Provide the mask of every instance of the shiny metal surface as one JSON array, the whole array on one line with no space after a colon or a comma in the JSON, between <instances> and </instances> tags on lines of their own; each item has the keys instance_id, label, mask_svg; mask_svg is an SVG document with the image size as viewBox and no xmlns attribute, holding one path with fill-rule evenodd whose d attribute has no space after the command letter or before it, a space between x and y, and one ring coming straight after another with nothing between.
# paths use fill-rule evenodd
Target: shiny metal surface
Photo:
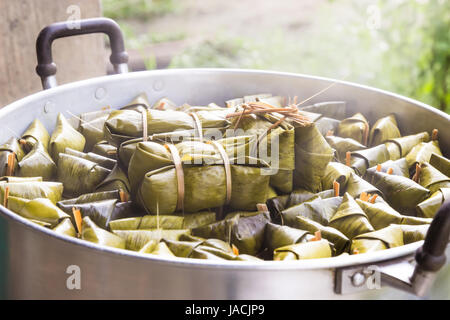
<instances>
[{"instance_id":1,"label":"shiny metal surface","mask_svg":"<svg viewBox=\"0 0 450 320\"><path fill-rule=\"evenodd\" d=\"M181 258L163 259L133 252L102 247L76 239L56 235L46 229L28 222L7 210L0 208L0 225L6 232L2 235L5 245L0 257L4 264L6 283L4 290L7 298L30 298L53 299L77 298L184 299L242 299L357 298L384 297L397 298L412 297L390 288L359 292L352 295L341 295L334 292L335 268L364 264L375 264L388 260L411 256L421 243L416 243L375 253L327 259L281 262L252 263L248 262L215 262ZM333 80L293 74L244 70L216 69L183 69L140 72L90 79L53 88L22 99L0 110L0 143L6 140L12 135L18 137L37 116L50 131L55 126L57 112L62 112L68 116L98 109L106 105L117 108L125 104L141 92L146 92L151 102L163 97L168 97L179 104L187 102L194 106L214 102L221 104L228 99L249 94L266 92L293 97L307 98L330 84ZM441 136L441 148L447 157L450 153L450 116L419 102L390 93L345 82L338 82L335 86L307 103L331 100L347 100L349 114L358 111L363 112L371 122L394 111L403 134L438 128ZM81 274L81 289L67 289L66 282L71 275L65 272L70 265L79 265ZM443 272L447 275L450 270L448 263Z\"/></svg>"}]
</instances>

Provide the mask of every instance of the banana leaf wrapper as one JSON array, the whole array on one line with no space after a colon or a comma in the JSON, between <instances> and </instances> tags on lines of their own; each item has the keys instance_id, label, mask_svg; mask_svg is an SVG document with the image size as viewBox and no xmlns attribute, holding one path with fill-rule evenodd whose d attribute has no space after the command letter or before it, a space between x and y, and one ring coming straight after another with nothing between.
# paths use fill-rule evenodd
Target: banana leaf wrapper
<instances>
[{"instance_id":1,"label":"banana leaf wrapper","mask_svg":"<svg viewBox=\"0 0 450 320\"><path fill-rule=\"evenodd\" d=\"M126 249L136 251L142 250L140 249L151 240L159 242L163 239L170 240L178 240L182 234L190 234L190 230L186 229L172 229L168 230L158 229L152 229L150 230L114 230L113 233L114 234L125 240L125 245Z\"/></svg>"},{"instance_id":2,"label":"banana leaf wrapper","mask_svg":"<svg viewBox=\"0 0 450 320\"><path fill-rule=\"evenodd\" d=\"M76 237L77 232L76 231L74 226L71 221L71 219L67 218L68 219L63 219L60 223L53 228L53 231L57 233L57 234L66 235L72 237Z\"/></svg>"},{"instance_id":3,"label":"banana leaf wrapper","mask_svg":"<svg viewBox=\"0 0 450 320\"><path fill-rule=\"evenodd\" d=\"M203 240L189 241L177 240L173 240L163 239L162 242L164 242L175 256L187 258L190 257L194 249L203 244L208 247L208 244ZM215 239L210 239L211 244L213 244L212 248L216 248L215 243L223 242L223 246L218 245L220 250L221 247L228 248L227 251L231 251L231 248L228 243Z\"/></svg>"},{"instance_id":4,"label":"banana leaf wrapper","mask_svg":"<svg viewBox=\"0 0 450 320\"><path fill-rule=\"evenodd\" d=\"M312 112L321 114L325 117L341 120L345 119L346 113L346 101L329 101L327 102L323 102L299 108L299 110L304 111Z\"/></svg>"},{"instance_id":5,"label":"banana leaf wrapper","mask_svg":"<svg viewBox=\"0 0 450 320\"><path fill-rule=\"evenodd\" d=\"M151 252L149 252L150 254L155 255L162 256L171 257L175 256L170 250L164 242L159 242ZM142 252L142 249L139 251Z\"/></svg>"},{"instance_id":6,"label":"banana leaf wrapper","mask_svg":"<svg viewBox=\"0 0 450 320\"><path fill-rule=\"evenodd\" d=\"M415 207L429 196L429 190L423 187L412 180L402 176L391 175L381 172L375 172L371 173L370 178L371 178L374 186L381 190L388 203L396 210L402 214L409 215L415 215Z\"/></svg>"},{"instance_id":7,"label":"banana leaf wrapper","mask_svg":"<svg viewBox=\"0 0 450 320\"><path fill-rule=\"evenodd\" d=\"M122 238L97 226L88 216L85 216L82 221L82 227L81 238L84 240L99 244L101 245L124 249L126 248L126 241Z\"/></svg>"},{"instance_id":8,"label":"banana leaf wrapper","mask_svg":"<svg viewBox=\"0 0 450 320\"><path fill-rule=\"evenodd\" d=\"M333 158L333 149L328 144L315 125L314 124L304 127L296 127L295 134L295 159L294 182L294 188L303 188L315 193L321 191L321 180L325 173L326 168L328 164Z\"/></svg>"},{"instance_id":9,"label":"banana leaf wrapper","mask_svg":"<svg viewBox=\"0 0 450 320\"><path fill-rule=\"evenodd\" d=\"M8 158L9 154L13 153L14 152L16 160L15 162L14 171L15 173L18 169L18 163L22 160L25 155L25 154L20 145L14 137L10 138L7 142L0 146L0 170L1 168L0 176L7 176Z\"/></svg>"},{"instance_id":10,"label":"banana leaf wrapper","mask_svg":"<svg viewBox=\"0 0 450 320\"><path fill-rule=\"evenodd\" d=\"M319 197L314 199L289 208L281 212L282 220L283 224L286 225L295 227L297 218L297 216L302 216L325 225L329 224L330 220L334 215L342 202L342 197L335 197L323 199Z\"/></svg>"},{"instance_id":11,"label":"banana leaf wrapper","mask_svg":"<svg viewBox=\"0 0 450 320\"><path fill-rule=\"evenodd\" d=\"M396 160L405 157L413 148L415 146L423 142L429 142L429 134L426 132L422 132L420 133L386 140L385 143L386 146L390 155L390 160Z\"/></svg>"},{"instance_id":12,"label":"banana leaf wrapper","mask_svg":"<svg viewBox=\"0 0 450 320\"><path fill-rule=\"evenodd\" d=\"M36 145L37 143L41 143L45 150L47 150L49 145L50 136L47 130L39 119L35 119L26 130L23 134L21 138L24 142L23 147L26 152L30 152Z\"/></svg>"},{"instance_id":13,"label":"banana leaf wrapper","mask_svg":"<svg viewBox=\"0 0 450 320\"><path fill-rule=\"evenodd\" d=\"M429 218L433 218L439 209L445 201L450 200L450 188L441 188L434 193L427 199L418 204L416 208L417 213L419 217Z\"/></svg>"},{"instance_id":14,"label":"banana leaf wrapper","mask_svg":"<svg viewBox=\"0 0 450 320\"><path fill-rule=\"evenodd\" d=\"M67 120L71 126L81 132L80 128L81 124L90 122L99 118L104 117L109 115L112 110L109 106L108 106L99 110L91 111L82 113L77 116L74 116L68 119Z\"/></svg>"},{"instance_id":15,"label":"banana leaf wrapper","mask_svg":"<svg viewBox=\"0 0 450 320\"><path fill-rule=\"evenodd\" d=\"M5 190L7 186L9 189L9 197L13 196L16 197L28 199L30 200L38 198L46 198L50 200L54 204L61 200L63 191L63 184L59 182L23 181L21 182L0 182L0 203L4 203Z\"/></svg>"},{"instance_id":16,"label":"banana leaf wrapper","mask_svg":"<svg viewBox=\"0 0 450 320\"><path fill-rule=\"evenodd\" d=\"M293 170L286 170L278 169L277 173L273 175L270 176L270 186L272 186L278 191L281 193L288 193L292 191L293 189Z\"/></svg>"},{"instance_id":17,"label":"banana leaf wrapper","mask_svg":"<svg viewBox=\"0 0 450 320\"><path fill-rule=\"evenodd\" d=\"M404 216L403 214L401 224L410 225L416 225L431 224L432 220L432 218L419 217L411 216Z\"/></svg>"},{"instance_id":18,"label":"banana leaf wrapper","mask_svg":"<svg viewBox=\"0 0 450 320\"><path fill-rule=\"evenodd\" d=\"M56 126L50 138L49 147L49 153L56 164L58 164L59 154L64 152L66 148L70 148L79 151L83 151L85 146L86 141L83 135L73 128L62 114L58 114Z\"/></svg>"},{"instance_id":19,"label":"banana leaf wrapper","mask_svg":"<svg viewBox=\"0 0 450 320\"><path fill-rule=\"evenodd\" d=\"M97 154L107 157L111 159L116 160L117 158L117 147L114 146L109 144L106 140L101 140L103 141L100 141L94 145L91 152Z\"/></svg>"},{"instance_id":20,"label":"banana leaf wrapper","mask_svg":"<svg viewBox=\"0 0 450 320\"><path fill-rule=\"evenodd\" d=\"M66 148L64 153L67 154L81 158L94 162L107 169L112 170L116 164L117 162L116 160L91 152L86 153L71 149L72 148Z\"/></svg>"},{"instance_id":21,"label":"banana leaf wrapper","mask_svg":"<svg viewBox=\"0 0 450 320\"><path fill-rule=\"evenodd\" d=\"M368 149L356 151L351 152L351 156L352 158L351 162L351 166L355 171L355 172L361 176L365 176L364 175L367 169L378 164L385 162L389 160L389 154L385 145L381 144L374 147Z\"/></svg>"},{"instance_id":22,"label":"banana leaf wrapper","mask_svg":"<svg viewBox=\"0 0 450 320\"><path fill-rule=\"evenodd\" d=\"M349 239L340 231L334 228L329 226L325 226L308 218L302 216L298 216L293 227L310 232L312 234L320 230L322 237L332 243L336 252L336 255L339 255L349 250L351 243Z\"/></svg>"},{"instance_id":23,"label":"banana leaf wrapper","mask_svg":"<svg viewBox=\"0 0 450 320\"><path fill-rule=\"evenodd\" d=\"M376 231L375 231L359 235L352 240L351 252L355 252L355 248L360 254L370 252L388 249L404 245L403 231L398 225L392 225Z\"/></svg>"},{"instance_id":24,"label":"banana leaf wrapper","mask_svg":"<svg viewBox=\"0 0 450 320\"><path fill-rule=\"evenodd\" d=\"M422 142L412 148L410 152L406 156L406 160L409 167L412 167L414 164L419 163L429 162L432 154L434 153L442 157L442 153L440 149L438 140L433 140L428 142Z\"/></svg>"},{"instance_id":25,"label":"banana leaf wrapper","mask_svg":"<svg viewBox=\"0 0 450 320\"><path fill-rule=\"evenodd\" d=\"M7 208L23 217L48 223L53 227L57 225L61 221L64 219L69 218L69 216L48 199L42 198L36 198L32 200L28 199L21 198L13 196L9 196L7 203Z\"/></svg>"},{"instance_id":26,"label":"banana leaf wrapper","mask_svg":"<svg viewBox=\"0 0 450 320\"><path fill-rule=\"evenodd\" d=\"M409 172L409 168L405 158L399 158L401 159L393 160L389 160L380 164L381 166L381 171L383 172L387 172L391 167L392 169L392 173L390 174L402 176L409 178L410 174ZM377 170L377 166L373 166L366 170L369 172L369 175L376 171Z\"/></svg>"},{"instance_id":27,"label":"banana leaf wrapper","mask_svg":"<svg viewBox=\"0 0 450 320\"><path fill-rule=\"evenodd\" d=\"M51 224L46 222L32 219L26 219L29 221L38 225L46 228L50 228L52 227Z\"/></svg>"},{"instance_id":28,"label":"banana leaf wrapper","mask_svg":"<svg viewBox=\"0 0 450 320\"><path fill-rule=\"evenodd\" d=\"M184 218L183 225L183 229L191 229L206 225L211 223L216 222L216 213L211 211L200 211L202 212L190 213L179 213L176 215L180 215Z\"/></svg>"},{"instance_id":29,"label":"banana leaf wrapper","mask_svg":"<svg viewBox=\"0 0 450 320\"><path fill-rule=\"evenodd\" d=\"M278 196L278 194L276 190L269 185L267 197L268 199L273 198Z\"/></svg>"},{"instance_id":30,"label":"banana leaf wrapper","mask_svg":"<svg viewBox=\"0 0 450 320\"><path fill-rule=\"evenodd\" d=\"M366 149L364 145L357 141L351 138L345 138L337 136L331 135L329 136L325 136L325 138L328 143L335 151L336 156L337 160L343 163L345 162L347 152L350 151L350 152L355 151Z\"/></svg>"},{"instance_id":31,"label":"banana leaf wrapper","mask_svg":"<svg viewBox=\"0 0 450 320\"><path fill-rule=\"evenodd\" d=\"M366 130L368 130L368 123L366 118L360 113L356 113L356 114L349 118L342 120L339 125L337 135L343 138L351 138L364 145L365 145L365 141Z\"/></svg>"},{"instance_id":32,"label":"banana leaf wrapper","mask_svg":"<svg viewBox=\"0 0 450 320\"><path fill-rule=\"evenodd\" d=\"M430 164L441 172L447 176L450 176L450 160L444 157L434 153L432 153L430 159Z\"/></svg>"},{"instance_id":33,"label":"banana leaf wrapper","mask_svg":"<svg viewBox=\"0 0 450 320\"><path fill-rule=\"evenodd\" d=\"M403 216L388 204L384 202L380 202L372 203L367 201L363 201L359 199L356 199L357 204L360 206L367 216L371 224L374 228L376 230L382 229L392 224L401 224Z\"/></svg>"},{"instance_id":34,"label":"banana leaf wrapper","mask_svg":"<svg viewBox=\"0 0 450 320\"><path fill-rule=\"evenodd\" d=\"M419 178L419 184L426 188L430 190L430 194L434 194L436 192L441 188L450 188L450 178L431 165L427 163L422 163Z\"/></svg>"},{"instance_id":35,"label":"banana leaf wrapper","mask_svg":"<svg viewBox=\"0 0 450 320\"><path fill-rule=\"evenodd\" d=\"M415 225L408 225L404 224L400 225L392 225L400 227L403 233L403 240L405 245L408 244L415 242L424 240L428 231L429 227L429 224Z\"/></svg>"},{"instance_id":36,"label":"banana leaf wrapper","mask_svg":"<svg viewBox=\"0 0 450 320\"><path fill-rule=\"evenodd\" d=\"M41 182L43 181L42 177L26 177L8 176L2 176L4 177L0 177L0 181L5 182L11 183L14 182L18 183L35 182Z\"/></svg>"},{"instance_id":37,"label":"banana leaf wrapper","mask_svg":"<svg viewBox=\"0 0 450 320\"><path fill-rule=\"evenodd\" d=\"M38 141L34 145L33 149L25 156L21 160L18 165L18 170L17 175L23 177L35 177L37 176L42 177L43 180L49 181L53 179L56 174L57 168L55 163L50 156L43 145Z\"/></svg>"},{"instance_id":38,"label":"banana leaf wrapper","mask_svg":"<svg viewBox=\"0 0 450 320\"><path fill-rule=\"evenodd\" d=\"M63 200L58 202L57 205L64 211L68 213L72 211L72 206L70 205L99 201L113 199L120 200L120 194L118 189L113 191L97 192L84 194L78 197L70 199Z\"/></svg>"},{"instance_id":39,"label":"banana leaf wrapper","mask_svg":"<svg viewBox=\"0 0 450 320\"><path fill-rule=\"evenodd\" d=\"M387 115L389 116L378 119L372 127L370 131L369 140L369 146L376 146L390 139L400 138L401 136L397 123L396 118L394 114Z\"/></svg>"},{"instance_id":40,"label":"banana leaf wrapper","mask_svg":"<svg viewBox=\"0 0 450 320\"><path fill-rule=\"evenodd\" d=\"M233 228L239 222L239 216L235 216L235 217L228 219L221 220L210 224L191 229L191 233L193 236L200 237L207 239L211 239L212 238L221 240L231 244Z\"/></svg>"},{"instance_id":41,"label":"banana leaf wrapper","mask_svg":"<svg viewBox=\"0 0 450 320\"><path fill-rule=\"evenodd\" d=\"M267 223L264 236L265 236L265 248L266 246L271 253L276 249L282 247L298 243L307 242L314 237L310 232L287 226L283 226L276 224L271 223Z\"/></svg>"},{"instance_id":42,"label":"banana leaf wrapper","mask_svg":"<svg viewBox=\"0 0 450 320\"><path fill-rule=\"evenodd\" d=\"M259 253L263 249L264 241L264 236L266 224L270 222L270 220L264 213L260 213L255 215L249 216L239 216L238 222L232 225L231 234L231 241L238 249L240 253L244 254L255 255Z\"/></svg>"},{"instance_id":43,"label":"banana leaf wrapper","mask_svg":"<svg viewBox=\"0 0 450 320\"><path fill-rule=\"evenodd\" d=\"M353 198L359 197L361 193L365 192L368 194L377 194L383 196L383 193L376 187L356 174L355 173L351 173L348 179L346 188L345 192L350 194Z\"/></svg>"},{"instance_id":44,"label":"banana leaf wrapper","mask_svg":"<svg viewBox=\"0 0 450 320\"><path fill-rule=\"evenodd\" d=\"M75 197L85 193L89 193L94 191L96 186L106 178L111 171L102 167L96 163L91 161L66 154L62 153L59 156L57 171L57 179L64 184L64 195L70 197L70 196Z\"/></svg>"},{"instance_id":45,"label":"banana leaf wrapper","mask_svg":"<svg viewBox=\"0 0 450 320\"><path fill-rule=\"evenodd\" d=\"M130 196L131 188L127 175L120 166L116 165L110 173L106 177L103 181L96 186L95 191L99 192L108 191L121 190Z\"/></svg>"},{"instance_id":46,"label":"banana leaf wrapper","mask_svg":"<svg viewBox=\"0 0 450 320\"><path fill-rule=\"evenodd\" d=\"M184 218L181 216L172 216L160 215L156 216L150 215L146 215L142 217L133 217L111 221L109 224L111 230L125 230L156 229L160 228L165 230L170 229L184 229Z\"/></svg>"},{"instance_id":47,"label":"banana leaf wrapper","mask_svg":"<svg viewBox=\"0 0 450 320\"><path fill-rule=\"evenodd\" d=\"M337 162L329 162L326 168L324 175L321 181L323 191L324 190L329 190L333 189L334 181L338 182L340 185L340 190L342 194L346 187L351 174L355 172L353 169L341 163Z\"/></svg>"},{"instance_id":48,"label":"banana leaf wrapper","mask_svg":"<svg viewBox=\"0 0 450 320\"><path fill-rule=\"evenodd\" d=\"M315 198L319 198L319 197L323 199L330 198L334 197L334 191L331 189L329 189L316 193L315 194L303 189L297 189L290 193L286 203L286 208L289 208L297 205L307 201L314 200Z\"/></svg>"},{"instance_id":49,"label":"banana leaf wrapper","mask_svg":"<svg viewBox=\"0 0 450 320\"><path fill-rule=\"evenodd\" d=\"M329 226L339 230L350 239L352 239L358 235L374 231L373 227L370 223L365 213L351 195L346 193L341 204L338 208L336 212L329 221Z\"/></svg>"},{"instance_id":50,"label":"banana leaf wrapper","mask_svg":"<svg viewBox=\"0 0 450 320\"><path fill-rule=\"evenodd\" d=\"M337 132L338 127L341 121L331 118L326 117L322 117L315 121L316 126L322 135L325 136L330 132Z\"/></svg>"},{"instance_id":51,"label":"banana leaf wrapper","mask_svg":"<svg viewBox=\"0 0 450 320\"><path fill-rule=\"evenodd\" d=\"M164 98L158 99L151 107L151 109L166 110L178 110L178 106L174 102L169 99L165 97Z\"/></svg>"},{"instance_id":52,"label":"banana leaf wrapper","mask_svg":"<svg viewBox=\"0 0 450 320\"><path fill-rule=\"evenodd\" d=\"M332 256L332 251L330 245L328 241L324 239L317 241L312 241L304 243L300 243L286 246L278 248L274 250L274 260L278 261L289 260L319 259L320 258L328 258Z\"/></svg>"}]
</instances>

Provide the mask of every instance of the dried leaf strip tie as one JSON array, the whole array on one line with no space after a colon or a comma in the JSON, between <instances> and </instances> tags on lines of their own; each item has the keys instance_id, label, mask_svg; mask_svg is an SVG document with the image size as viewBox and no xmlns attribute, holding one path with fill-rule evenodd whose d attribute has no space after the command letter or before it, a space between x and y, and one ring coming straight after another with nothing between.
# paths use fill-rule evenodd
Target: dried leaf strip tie
<instances>
[{"instance_id":1,"label":"dried leaf strip tie","mask_svg":"<svg viewBox=\"0 0 450 320\"><path fill-rule=\"evenodd\" d=\"M196 132L197 130L198 137L201 143L202 141L203 143L203 133L202 126L201 122L196 113L193 112L188 114L193 118L195 126Z\"/></svg>"},{"instance_id":2,"label":"dried leaf strip tie","mask_svg":"<svg viewBox=\"0 0 450 320\"><path fill-rule=\"evenodd\" d=\"M225 151L223 146L215 141L208 141L207 143L213 145L218 151L223 161L225 171L226 179L226 200L225 204L227 205L230 203L231 199L232 190L232 186L231 169L229 157Z\"/></svg>"},{"instance_id":3,"label":"dried leaf strip tie","mask_svg":"<svg viewBox=\"0 0 450 320\"><path fill-rule=\"evenodd\" d=\"M148 141L148 135L147 118L147 110L145 109L146 110L142 110L142 117L143 135L143 140L144 142Z\"/></svg>"},{"instance_id":4,"label":"dried leaf strip tie","mask_svg":"<svg viewBox=\"0 0 450 320\"><path fill-rule=\"evenodd\" d=\"M167 144L163 145L171 152L173 162L174 162L176 172L177 182L177 193L178 191L176 210L179 211L184 211L184 196L185 192L184 175L181 159L178 151L176 147L172 144Z\"/></svg>"}]
</instances>

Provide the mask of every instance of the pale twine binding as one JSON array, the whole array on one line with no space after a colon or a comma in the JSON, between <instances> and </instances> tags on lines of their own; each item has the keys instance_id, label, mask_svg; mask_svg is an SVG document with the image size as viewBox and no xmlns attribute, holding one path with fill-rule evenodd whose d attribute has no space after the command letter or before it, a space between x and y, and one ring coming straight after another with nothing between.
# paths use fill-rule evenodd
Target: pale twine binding
<instances>
[{"instance_id":1,"label":"pale twine binding","mask_svg":"<svg viewBox=\"0 0 450 320\"><path fill-rule=\"evenodd\" d=\"M217 149L223 161L224 165L225 172L226 178L226 200L225 205L227 205L231 202L232 186L231 169L230 162L229 158L223 146L215 141L209 141L205 143L211 144Z\"/></svg>"},{"instance_id":2,"label":"pale twine binding","mask_svg":"<svg viewBox=\"0 0 450 320\"><path fill-rule=\"evenodd\" d=\"M203 137L202 126L201 122L196 113L192 112L193 113L189 113L189 114L194 120L195 127L197 131L198 135L198 137L200 140L200 142L203 142Z\"/></svg>"},{"instance_id":3,"label":"pale twine binding","mask_svg":"<svg viewBox=\"0 0 450 320\"><path fill-rule=\"evenodd\" d=\"M142 110L142 116L143 134L143 140L145 143L148 139L148 135L147 118L147 110Z\"/></svg>"},{"instance_id":4,"label":"pale twine binding","mask_svg":"<svg viewBox=\"0 0 450 320\"><path fill-rule=\"evenodd\" d=\"M184 174L181 159L177 148L172 144L165 144L164 146L171 152L172 158L175 166L177 181L177 194L178 192L177 200L176 211L180 211L180 210L184 211L184 197L185 191L184 178Z\"/></svg>"}]
</instances>

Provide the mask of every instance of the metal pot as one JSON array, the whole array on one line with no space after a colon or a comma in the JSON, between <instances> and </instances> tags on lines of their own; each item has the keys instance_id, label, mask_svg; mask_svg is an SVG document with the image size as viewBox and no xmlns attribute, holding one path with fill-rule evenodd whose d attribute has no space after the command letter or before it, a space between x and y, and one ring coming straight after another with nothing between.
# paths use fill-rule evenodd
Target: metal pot
<instances>
[{"instance_id":1,"label":"metal pot","mask_svg":"<svg viewBox=\"0 0 450 320\"><path fill-rule=\"evenodd\" d=\"M393 298L412 298L412 294L423 295L431 285L438 270L444 265L444 270L439 275L447 285L443 292L438 292L436 287L432 288L433 297L449 298L448 287L450 264L445 265L445 253L450 231L450 203L439 211L433 222L426 240L387 250L365 254L323 259L286 262L266 261L261 263L247 262L223 262L178 258L162 258L101 246L77 239L59 235L43 227L39 226L0 206L0 280L4 281L0 289L6 298L17 299L207 299L234 299ZM42 76L44 88L52 88L24 98L0 110L0 141L5 141L12 135L19 136L35 118L39 118L50 132L54 128L57 113L69 111L75 114L99 109L104 106L120 107L143 91L153 100L166 96L178 103L188 102L194 105L202 105L214 101L218 103L239 96L261 92L270 92L278 95L308 97L335 81L336 85L310 102L338 100L347 101L349 115L357 111L364 113L371 122L392 112L396 114L401 132L408 134L438 128L442 137L441 148L446 156L450 156L450 116L420 102L381 90L341 81L303 75L265 71L222 69L195 69L167 70L126 73L126 56L120 31L115 23L107 19L81 20L81 29L69 29L62 23L46 27L38 39L38 73ZM57 87L54 77L56 69L51 59L51 42L58 37L93 32L107 32L112 40L113 55L111 59L118 74L76 82ZM80 276L81 289L69 285L74 271ZM376 288L381 283L383 289L369 290ZM415 252L417 263L413 263Z\"/></svg>"}]
</instances>

